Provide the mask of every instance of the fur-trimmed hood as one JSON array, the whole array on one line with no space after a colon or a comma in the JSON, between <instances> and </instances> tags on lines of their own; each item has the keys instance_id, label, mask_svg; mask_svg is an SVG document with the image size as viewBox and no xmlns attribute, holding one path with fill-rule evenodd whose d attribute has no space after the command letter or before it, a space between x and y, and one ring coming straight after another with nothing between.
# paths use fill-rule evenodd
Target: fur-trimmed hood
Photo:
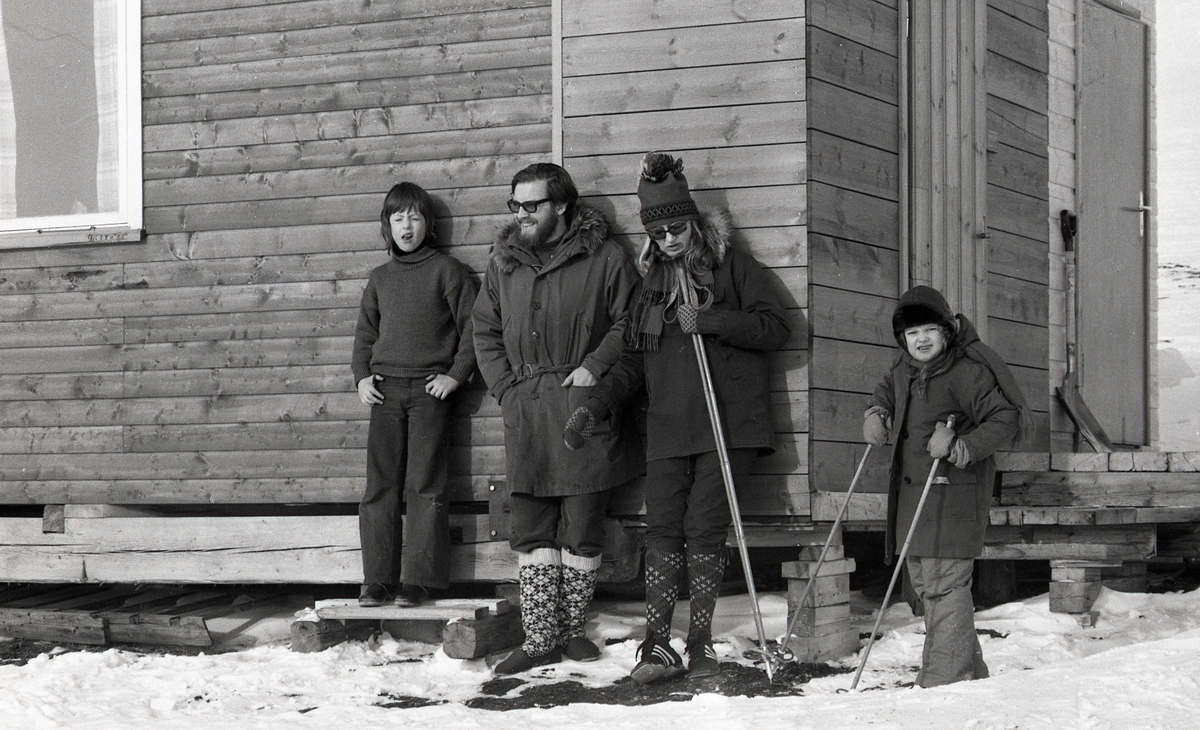
<instances>
[{"instance_id":1,"label":"fur-trimmed hood","mask_svg":"<svg viewBox=\"0 0 1200 730\"><path fill-rule=\"evenodd\" d=\"M711 208L699 208L700 247L710 253L714 268L721 263L732 244L732 233L733 227L731 217L727 210ZM647 275L654 263L661 260L662 256L656 242L647 234L641 251L635 263L643 278ZM690 262L698 257L684 253L685 258Z\"/></svg>"},{"instance_id":2,"label":"fur-trimmed hood","mask_svg":"<svg viewBox=\"0 0 1200 730\"><path fill-rule=\"evenodd\" d=\"M573 219L558 245L554 259L562 261L580 253L587 255L598 249L609 236L609 224L601 212L582 203L576 203ZM490 254L498 270L507 275L522 265L533 266L538 265L538 260L520 240L517 233L519 226L514 220L503 227L491 248Z\"/></svg>"}]
</instances>

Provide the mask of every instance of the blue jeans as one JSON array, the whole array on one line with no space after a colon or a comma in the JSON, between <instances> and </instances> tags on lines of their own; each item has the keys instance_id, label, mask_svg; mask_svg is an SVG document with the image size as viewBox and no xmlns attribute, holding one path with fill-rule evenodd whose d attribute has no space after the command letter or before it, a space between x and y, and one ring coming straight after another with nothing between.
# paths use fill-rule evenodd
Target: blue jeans
<instances>
[{"instance_id":1,"label":"blue jeans","mask_svg":"<svg viewBox=\"0 0 1200 730\"><path fill-rule=\"evenodd\" d=\"M425 393L425 379L384 377L375 384L384 397L384 403L372 406L368 436L366 490L359 506L359 525L365 583L380 583L390 586L402 583L433 588L447 588L450 563L450 537L446 496L447 470L446 444L452 404ZM402 506L407 515L407 540L402 539Z\"/></svg>"}]
</instances>

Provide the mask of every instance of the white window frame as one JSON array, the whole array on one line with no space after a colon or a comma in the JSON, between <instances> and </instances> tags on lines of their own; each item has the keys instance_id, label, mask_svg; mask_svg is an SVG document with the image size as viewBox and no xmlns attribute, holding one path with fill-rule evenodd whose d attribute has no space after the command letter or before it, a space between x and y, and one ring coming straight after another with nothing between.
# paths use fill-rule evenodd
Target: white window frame
<instances>
[{"instance_id":1,"label":"white window frame","mask_svg":"<svg viewBox=\"0 0 1200 730\"><path fill-rule=\"evenodd\" d=\"M119 0L116 4L117 17L118 99L117 127L118 187L118 210L114 212L20 218L0 221L0 250L83 244L103 244L141 240L143 221L142 178L141 18L140 0Z\"/></svg>"}]
</instances>

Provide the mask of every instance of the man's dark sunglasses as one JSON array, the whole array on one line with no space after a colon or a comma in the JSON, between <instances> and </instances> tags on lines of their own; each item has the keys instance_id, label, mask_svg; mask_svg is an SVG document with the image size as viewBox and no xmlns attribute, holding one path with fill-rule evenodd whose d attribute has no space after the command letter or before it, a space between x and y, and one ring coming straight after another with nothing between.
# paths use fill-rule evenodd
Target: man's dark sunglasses
<instances>
[{"instance_id":1,"label":"man's dark sunglasses","mask_svg":"<svg viewBox=\"0 0 1200 730\"><path fill-rule=\"evenodd\" d=\"M665 227L659 227L647 230L648 235L653 239L657 241L665 240L668 232L673 236L679 236L687 229L689 221L677 221Z\"/></svg>"},{"instance_id":2,"label":"man's dark sunglasses","mask_svg":"<svg viewBox=\"0 0 1200 730\"><path fill-rule=\"evenodd\" d=\"M532 214L537 212L538 207L543 203L550 202L552 198L539 199L541 200L520 202L512 199L507 200L507 205L510 211L515 214L518 210L523 209L528 213Z\"/></svg>"}]
</instances>

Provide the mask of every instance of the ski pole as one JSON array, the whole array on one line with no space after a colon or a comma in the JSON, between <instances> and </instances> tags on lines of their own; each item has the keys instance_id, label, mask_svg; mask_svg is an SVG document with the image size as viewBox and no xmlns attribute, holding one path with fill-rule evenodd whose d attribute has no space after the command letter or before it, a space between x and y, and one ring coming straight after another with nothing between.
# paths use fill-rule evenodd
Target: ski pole
<instances>
[{"instance_id":1,"label":"ski pole","mask_svg":"<svg viewBox=\"0 0 1200 730\"><path fill-rule=\"evenodd\" d=\"M942 458L936 458L933 463L923 489L904 543L897 559L897 564L894 570L878 614L851 685L850 689L855 690L865 666L866 661L873 644L891 595L901 571L919 520ZM953 415L948 418L947 424L949 428L953 428L955 420Z\"/></svg>"},{"instance_id":2,"label":"ski pole","mask_svg":"<svg viewBox=\"0 0 1200 730\"><path fill-rule=\"evenodd\" d=\"M859 482L869 455L872 449L872 445L868 444L861 458L846 494L845 498L832 526L823 547L815 564L809 571L809 578L802 594L795 604L796 610L788 624L785 633L779 643L779 649L776 656L779 661L791 661L794 657L788 646L801 616L804 603L812 593L815 585L815 581L826 558L839 527L847 512L853 494Z\"/></svg>"},{"instance_id":3,"label":"ski pole","mask_svg":"<svg viewBox=\"0 0 1200 730\"><path fill-rule=\"evenodd\" d=\"M746 541L722 424L703 337L700 333L693 333L692 339L699 368L702 388L712 428L726 494L748 591L762 655L764 659L769 682L773 680L773 655L768 651L766 634L756 594ZM679 278L684 299L687 304L693 307L697 304L695 292L691 287L684 272L679 269Z\"/></svg>"}]
</instances>

